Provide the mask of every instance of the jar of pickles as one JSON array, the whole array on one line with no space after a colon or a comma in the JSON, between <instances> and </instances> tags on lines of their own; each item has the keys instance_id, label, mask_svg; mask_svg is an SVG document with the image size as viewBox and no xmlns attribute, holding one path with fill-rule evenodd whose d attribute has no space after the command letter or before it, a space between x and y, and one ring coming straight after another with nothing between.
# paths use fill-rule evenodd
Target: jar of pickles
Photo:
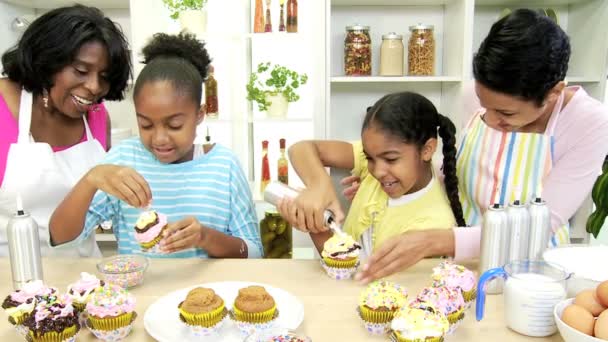
<instances>
[{"instance_id":1,"label":"jar of pickles","mask_svg":"<svg viewBox=\"0 0 608 342\"><path fill-rule=\"evenodd\" d=\"M408 74L412 76L432 76L435 72L435 42L433 34L434 26L419 24L414 26L409 27L411 34L408 45Z\"/></svg>"},{"instance_id":2,"label":"jar of pickles","mask_svg":"<svg viewBox=\"0 0 608 342\"><path fill-rule=\"evenodd\" d=\"M371 74L372 51L371 40L369 33L369 26L358 25L346 26L346 35L344 43L344 64L345 74L348 76L370 76Z\"/></svg>"},{"instance_id":3,"label":"jar of pickles","mask_svg":"<svg viewBox=\"0 0 608 342\"><path fill-rule=\"evenodd\" d=\"M292 229L287 221L282 218L279 213L273 210L268 210L260 223L260 233L264 250L264 258L277 258L290 259L292 256Z\"/></svg>"}]
</instances>

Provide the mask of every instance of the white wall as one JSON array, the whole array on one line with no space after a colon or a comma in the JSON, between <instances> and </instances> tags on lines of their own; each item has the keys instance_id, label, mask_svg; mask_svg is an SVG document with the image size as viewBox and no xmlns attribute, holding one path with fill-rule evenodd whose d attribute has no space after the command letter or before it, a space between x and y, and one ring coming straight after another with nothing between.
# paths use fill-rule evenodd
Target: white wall
<instances>
[{"instance_id":1,"label":"white wall","mask_svg":"<svg viewBox=\"0 0 608 342\"><path fill-rule=\"evenodd\" d=\"M14 45L18 40L22 32L14 31L11 27L11 23L16 17L25 16L29 19L34 18L34 10L23 7L0 2L0 53L3 53Z\"/></svg>"}]
</instances>

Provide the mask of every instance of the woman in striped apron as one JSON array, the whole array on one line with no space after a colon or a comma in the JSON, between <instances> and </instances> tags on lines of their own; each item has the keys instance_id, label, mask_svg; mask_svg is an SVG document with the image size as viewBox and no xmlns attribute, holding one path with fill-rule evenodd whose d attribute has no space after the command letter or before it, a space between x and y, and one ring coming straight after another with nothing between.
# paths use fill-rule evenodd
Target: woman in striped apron
<instances>
[{"instance_id":1,"label":"woman in striped apron","mask_svg":"<svg viewBox=\"0 0 608 342\"><path fill-rule=\"evenodd\" d=\"M590 96L580 87L566 87L565 80L570 54L569 40L565 32L553 21L531 10L521 9L496 22L474 56L473 67L476 94L483 108L475 113L463 130L457 158L457 173L459 180L459 191L467 227L456 227L452 230L431 230L408 232L380 247L370 258L358 277L363 283L388 275L385 266L398 263L402 270L428 256L453 256L458 260L478 257L480 252L481 221L484 210L496 199L502 204L512 202L517 195L521 201L529 201L533 196L542 195L551 210L552 231L550 246L569 243L568 221L589 194L608 150L608 109ZM352 195L355 186L346 190Z\"/></svg>"}]
</instances>

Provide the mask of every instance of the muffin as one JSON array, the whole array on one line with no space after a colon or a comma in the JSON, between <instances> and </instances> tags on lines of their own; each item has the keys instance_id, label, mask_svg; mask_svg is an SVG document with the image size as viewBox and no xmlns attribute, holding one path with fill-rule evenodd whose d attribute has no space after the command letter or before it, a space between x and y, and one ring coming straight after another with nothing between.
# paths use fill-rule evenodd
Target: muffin
<instances>
[{"instance_id":1,"label":"muffin","mask_svg":"<svg viewBox=\"0 0 608 342\"><path fill-rule=\"evenodd\" d=\"M195 336L202 336L210 334L220 328L227 313L223 299L216 294L214 290L200 287L194 289L189 292L184 300L178 306L180 320L190 327Z\"/></svg>"},{"instance_id":2,"label":"muffin","mask_svg":"<svg viewBox=\"0 0 608 342\"><path fill-rule=\"evenodd\" d=\"M327 240L324 245L324 248L321 254L322 258L321 264L329 276L337 280L350 279L355 272L359 263L359 255L361 247L349 234L335 234Z\"/></svg>"},{"instance_id":3,"label":"muffin","mask_svg":"<svg viewBox=\"0 0 608 342\"><path fill-rule=\"evenodd\" d=\"M152 210L141 213L135 225L135 237L141 247L145 251L152 252L161 240L163 236L163 233L167 225L167 219L166 215L158 213Z\"/></svg>"},{"instance_id":4,"label":"muffin","mask_svg":"<svg viewBox=\"0 0 608 342\"><path fill-rule=\"evenodd\" d=\"M456 324L460 322L464 317L465 304L462 295L458 289L443 286L441 287L428 287L423 289L419 294L415 300L415 302L426 302L430 304L446 316L450 324L450 334L456 328Z\"/></svg>"},{"instance_id":5,"label":"muffin","mask_svg":"<svg viewBox=\"0 0 608 342\"><path fill-rule=\"evenodd\" d=\"M2 307L8 315L8 321L15 326L21 325L34 309L38 299L43 298L56 294L57 289L48 287L40 280L36 280L24 284L23 288L12 293L5 298L2 304Z\"/></svg>"},{"instance_id":6,"label":"muffin","mask_svg":"<svg viewBox=\"0 0 608 342\"><path fill-rule=\"evenodd\" d=\"M74 308L78 311L84 311L86 305L90 297L91 293L99 287L103 287L106 283L104 281L99 279L94 275L84 272L82 272L79 280L74 283L70 284L67 289L67 294L72 300L72 304Z\"/></svg>"},{"instance_id":7,"label":"muffin","mask_svg":"<svg viewBox=\"0 0 608 342\"><path fill-rule=\"evenodd\" d=\"M449 323L446 317L437 309L428 303L422 302L417 302L412 306L404 306L396 312L391 324L392 333L391 340L399 342L414 342L418 341L431 342L440 342L444 340L444 337L449 328Z\"/></svg>"},{"instance_id":8,"label":"muffin","mask_svg":"<svg viewBox=\"0 0 608 342\"><path fill-rule=\"evenodd\" d=\"M97 338L105 340L110 338L114 339L126 337L131 331L133 322L137 315L135 311L135 298L123 288L117 285L107 283L102 287L97 288L92 294L86 306L88 317L87 323L90 329Z\"/></svg>"},{"instance_id":9,"label":"muffin","mask_svg":"<svg viewBox=\"0 0 608 342\"><path fill-rule=\"evenodd\" d=\"M399 285L388 281L375 281L368 285L366 289L361 294L359 300L358 312L368 332L376 334L383 334L388 332L390 328L390 324L396 311L403 306L406 305L407 295L406 289Z\"/></svg>"},{"instance_id":10,"label":"muffin","mask_svg":"<svg viewBox=\"0 0 608 342\"><path fill-rule=\"evenodd\" d=\"M446 261L433 268L432 278L434 287L447 286L447 287L456 288L460 290L468 308L473 300L474 302L477 292L476 286L477 280L475 274L463 266L455 264L450 261Z\"/></svg>"},{"instance_id":11,"label":"muffin","mask_svg":"<svg viewBox=\"0 0 608 342\"><path fill-rule=\"evenodd\" d=\"M80 328L77 315L73 308L71 298L65 294L60 295L49 295L38 301L31 315L29 315L23 324L28 328L28 341L52 342L73 341Z\"/></svg>"},{"instance_id":12,"label":"muffin","mask_svg":"<svg viewBox=\"0 0 608 342\"><path fill-rule=\"evenodd\" d=\"M274 298L261 286L250 286L245 288L240 289L234 302L231 314L234 322L245 336L268 329L273 328L279 313Z\"/></svg>"}]
</instances>

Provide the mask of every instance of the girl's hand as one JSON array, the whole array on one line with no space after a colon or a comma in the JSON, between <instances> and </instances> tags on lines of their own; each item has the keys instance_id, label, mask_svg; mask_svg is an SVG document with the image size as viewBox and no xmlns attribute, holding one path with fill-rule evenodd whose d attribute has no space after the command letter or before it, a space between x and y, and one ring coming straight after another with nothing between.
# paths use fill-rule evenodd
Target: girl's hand
<instances>
[{"instance_id":1,"label":"girl's hand","mask_svg":"<svg viewBox=\"0 0 608 342\"><path fill-rule=\"evenodd\" d=\"M360 182L360 177L358 176L350 176L343 178L340 183L345 187L343 191L343 194L348 201L352 202L352 201L356 194L359 188Z\"/></svg>"},{"instance_id":2,"label":"girl's hand","mask_svg":"<svg viewBox=\"0 0 608 342\"><path fill-rule=\"evenodd\" d=\"M333 212L335 220L340 223L344 220L344 215L338 199L331 183L322 186L312 187L305 189L294 199L283 199L278 203L277 208L282 217L288 221L295 228L304 232L316 233L323 232L328 230L324 223L324 211L327 209Z\"/></svg>"},{"instance_id":3,"label":"girl's hand","mask_svg":"<svg viewBox=\"0 0 608 342\"><path fill-rule=\"evenodd\" d=\"M178 221L168 224L163 234L164 235L160 243L161 250L166 253L173 253L181 250L195 248L202 246L205 236L205 230L210 228L203 227L196 218L190 216Z\"/></svg>"},{"instance_id":4,"label":"girl's hand","mask_svg":"<svg viewBox=\"0 0 608 342\"><path fill-rule=\"evenodd\" d=\"M140 208L148 206L151 202L152 196L149 185L143 177L133 169L128 167L108 164L103 164L95 167L88 172L85 177L88 182L92 184L95 188L114 196L134 207Z\"/></svg>"},{"instance_id":5,"label":"girl's hand","mask_svg":"<svg viewBox=\"0 0 608 342\"><path fill-rule=\"evenodd\" d=\"M355 277L355 279L365 284L377 279L383 278L399 271L404 270L414 265L424 258L428 256L429 246L427 242L427 235L425 231L410 231L402 234L385 242L378 250L374 252L362 269Z\"/></svg>"}]
</instances>

